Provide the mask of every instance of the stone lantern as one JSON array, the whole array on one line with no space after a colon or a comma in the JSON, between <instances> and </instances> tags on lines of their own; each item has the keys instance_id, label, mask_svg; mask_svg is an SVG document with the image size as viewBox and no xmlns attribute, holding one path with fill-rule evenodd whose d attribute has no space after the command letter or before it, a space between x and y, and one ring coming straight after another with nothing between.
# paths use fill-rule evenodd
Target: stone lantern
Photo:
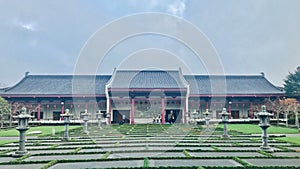
<instances>
[{"instance_id":1,"label":"stone lantern","mask_svg":"<svg viewBox=\"0 0 300 169\"><path fill-rule=\"evenodd\" d=\"M103 113L99 110L97 114L96 114L98 122L98 126L101 130L102 128L102 119Z\"/></svg>"},{"instance_id":2,"label":"stone lantern","mask_svg":"<svg viewBox=\"0 0 300 169\"><path fill-rule=\"evenodd\" d=\"M89 114L87 110L88 109L85 109L85 113L82 114L84 123L84 131L82 131L86 134L89 134L88 129L88 123L89 119L88 118Z\"/></svg>"},{"instance_id":3,"label":"stone lantern","mask_svg":"<svg viewBox=\"0 0 300 169\"><path fill-rule=\"evenodd\" d=\"M224 124L223 129L223 133L222 137L225 138L229 138L230 136L228 134L227 128L227 124L229 121L229 119L230 113L227 113L226 108L223 108L221 115L223 126Z\"/></svg>"},{"instance_id":4,"label":"stone lantern","mask_svg":"<svg viewBox=\"0 0 300 169\"><path fill-rule=\"evenodd\" d=\"M12 116L18 120L18 127L15 129L19 131L19 149L12 155L15 157L20 157L26 154L28 154L27 150L25 149L26 131L29 129L28 122L30 118L32 118L34 117L28 114L27 115L26 109L24 106L21 110L21 113L17 116Z\"/></svg>"},{"instance_id":5,"label":"stone lantern","mask_svg":"<svg viewBox=\"0 0 300 169\"><path fill-rule=\"evenodd\" d=\"M207 108L206 110L203 114L205 118L206 127L205 132L211 132L210 128L209 127L210 123L209 125L210 117L209 116L211 113L210 114Z\"/></svg>"},{"instance_id":6,"label":"stone lantern","mask_svg":"<svg viewBox=\"0 0 300 169\"><path fill-rule=\"evenodd\" d=\"M267 132L267 128L270 127L270 122L269 124L270 118L270 112L269 114L266 110L266 107L267 106L263 105L261 107L261 113L260 111L257 115L259 119L259 125L262 129L262 145L259 149L266 152L274 152L274 150L269 146L268 145L268 139Z\"/></svg>"},{"instance_id":7,"label":"stone lantern","mask_svg":"<svg viewBox=\"0 0 300 169\"><path fill-rule=\"evenodd\" d=\"M70 118L73 117L73 116L74 115L69 113L69 109L66 109L64 114L59 115L64 119L65 128L63 140L64 140L68 141L69 139L69 128Z\"/></svg>"}]
</instances>

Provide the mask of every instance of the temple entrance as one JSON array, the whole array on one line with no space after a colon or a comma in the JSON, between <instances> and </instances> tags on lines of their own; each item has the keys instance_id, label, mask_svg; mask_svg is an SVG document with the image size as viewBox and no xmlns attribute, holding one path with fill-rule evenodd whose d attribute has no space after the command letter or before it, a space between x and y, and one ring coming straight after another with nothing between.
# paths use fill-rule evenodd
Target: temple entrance
<instances>
[{"instance_id":1,"label":"temple entrance","mask_svg":"<svg viewBox=\"0 0 300 169\"><path fill-rule=\"evenodd\" d=\"M60 116L61 112L53 112L53 120L60 120L61 117Z\"/></svg>"},{"instance_id":2,"label":"temple entrance","mask_svg":"<svg viewBox=\"0 0 300 169\"><path fill-rule=\"evenodd\" d=\"M239 119L240 118L239 115L239 111L237 110L233 110L232 112L231 110L231 115L233 119Z\"/></svg>"},{"instance_id":3,"label":"temple entrance","mask_svg":"<svg viewBox=\"0 0 300 169\"><path fill-rule=\"evenodd\" d=\"M125 120L125 123L129 123L130 121L129 122L130 116L130 110L113 110L113 119L112 123L120 123L124 117Z\"/></svg>"},{"instance_id":4,"label":"temple entrance","mask_svg":"<svg viewBox=\"0 0 300 169\"><path fill-rule=\"evenodd\" d=\"M164 110L166 111L165 116L165 122L168 123L181 123L182 113L183 112L179 109L172 109L168 110Z\"/></svg>"}]
</instances>

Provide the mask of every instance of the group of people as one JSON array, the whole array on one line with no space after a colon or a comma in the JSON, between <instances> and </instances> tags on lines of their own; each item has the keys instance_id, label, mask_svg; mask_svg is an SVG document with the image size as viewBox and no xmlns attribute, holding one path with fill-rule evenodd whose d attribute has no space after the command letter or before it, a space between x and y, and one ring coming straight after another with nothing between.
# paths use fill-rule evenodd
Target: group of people
<instances>
[{"instance_id":1,"label":"group of people","mask_svg":"<svg viewBox=\"0 0 300 169\"><path fill-rule=\"evenodd\" d=\"M171 113L167 115L165 122L167 122L171 124L175 123L176 120L173 114L174 113ZM162 120L161 115L154 115L153 118L153 124L161 124L162 122Z\"/></svg>"},{"instance_id":2,"label":"group of people","mask_svg":"<svg viewBox=\"0 0 300 169\"><path fill-rule=\"evenodd\" d=\"M166 121L167 122L169 122L171 124L175 123L175 118L172 112L169 114L168 115Z\"/></svg>"},{"instance_id":3,"label":"group of people","mask_svg":"<svg viewBox=\"0 0 300 169\"><path fill-rule=\"evenodd\" d=\"M161 115L154 115L153 118L153 124L161 124L162 122L162 120Z\"/></svg>"}]
</instances>

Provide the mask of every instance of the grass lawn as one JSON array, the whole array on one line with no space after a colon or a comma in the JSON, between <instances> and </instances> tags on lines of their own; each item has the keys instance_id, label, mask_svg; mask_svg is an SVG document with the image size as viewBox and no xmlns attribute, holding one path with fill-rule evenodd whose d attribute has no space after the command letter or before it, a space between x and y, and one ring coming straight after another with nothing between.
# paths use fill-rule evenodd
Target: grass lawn
<instances>
[{"instance_id":1,"label":"grass lawn","mask_svg":"<svg viewBox=\"0 0 300 169\"><path fill-rule=\"evenodd\" d=\"M228 128L229 130L233 130L247 134L258 134L262 133L262 132L261 128L257 125L253 124L228 124ZM283 127L272 126L267 129L269 135L270 134L297 134L299 133L297 129L288 128L284 127ZM222 128L223 128L223 124L219 124L219 127Z\"/></svg>"},{"instance_id":2,"label":"grass lawn","mask_svg":"<svg viewBox=\"0 0 300 169\"><path fill-rule=\"evenodd\" d=\"M30 127L30 129L25 133L36 131L40 131L43 133L39 134L26 134L29 136L44 136L51 135L52 133L52 128L54 128L56 133L63 132L65 128L65 126L38 126L36 127ZM15 129L1 130L0 131L0 137L15 137L19 136L19 132L14 128ZM75 129L83 127L79 125L80 126L69 126L69 128L70 130Z\"/></svg>"},{"instance_id":3,"label":"grass lawn","mask_svg":"<svg viewBox=\"0 0 300 169\"><path fill-rule=\"evenodd\" d=\"M10 143L17 141L18 140L0 140L0 146L5 144Z\"/></svg>"},{"instance_id":4,"label":"grass lawn","mask_svg":"<svg viewBox=\"0 0 300 169\"><path fill-rule=\"evenodd\" d=\"M275 139L280 140L292 143L300 145L300 137L280 137L282 138L277 138Z\"/></svg>"}]
</instances>

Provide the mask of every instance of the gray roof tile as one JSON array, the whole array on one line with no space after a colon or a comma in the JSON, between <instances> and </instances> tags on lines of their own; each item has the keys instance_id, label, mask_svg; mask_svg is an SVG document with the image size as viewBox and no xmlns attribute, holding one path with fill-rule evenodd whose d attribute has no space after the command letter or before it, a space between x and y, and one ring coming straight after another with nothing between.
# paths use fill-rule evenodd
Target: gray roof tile
<instances>
[{"instance_id":1,"label":"gray roof tile","mask_svg":"<svg viewBox=\"0 0 300 169\"><path fill-rule=\"evenodd\" d=\"M182 79L184 77L180 77L180 75L179 71L158 71L154 70L134 71L130 71L118 70L120 71L116 71L111 82L109 87L112 88L127 88L125 89L132 88L147 88L151 89L156 88L154 89L161 88L186 88Z\"/></svg>"},{"instance_id":2,"label":"gray roof tile","mask_svg":"<svg viewBox=\"0 0 300 169\"><path fill-rule=\"evenodd\" d=\"M16 85L6 90L5 94L51 94L55 95L72 94L105 94L105 85L111 76L105 75L99 75L95 76L89 75L79 75L75 76L71 75L29 75L24 78Z\"/></svg>"},{"instance_id":3,"label":"gray roof tile","mask_svg":"<svg viewBox=\"0 0 300 169\"><path fill-rule=\"evenodd\" d=\"M219 76L211 75L213 76L203 75L184 75L185 79L187 80L190 85L190 93L193 94L208 94L206 95L213 94L245 94L243 95L251 94L283 94L283 92L272 84L263 76L251 76L247 75L229 76ZM213 93L212 91L213 88Z\"/></svg>"},{"instance_id":4,"label":"gray roof tile","mask_svg":"<svg viewBox=\"0 0 300 169\"><path fill-rule=\"evenodd\" d=\"M247 75L237 76L219 76L197 75L183 75L178 71L116 71L113 80L111 75L98 75L94 76L90 75L29 75L23 78L19 83L12 87L8 88L0 89L0 94L39 95L54 95L91 94L91 95L95 94L100 95L105 94L105 86L111 78L110 88L129 88L152 89L163 88L165 89L186 88L186 81L190 86L190 93L195 95L202 94L200 95L221 94L245 95L266 94L285 94L281 90L272 84L263 76L251 76ZM227 86L224 89L223 85Z\"/></svg>"}]
</instances>

